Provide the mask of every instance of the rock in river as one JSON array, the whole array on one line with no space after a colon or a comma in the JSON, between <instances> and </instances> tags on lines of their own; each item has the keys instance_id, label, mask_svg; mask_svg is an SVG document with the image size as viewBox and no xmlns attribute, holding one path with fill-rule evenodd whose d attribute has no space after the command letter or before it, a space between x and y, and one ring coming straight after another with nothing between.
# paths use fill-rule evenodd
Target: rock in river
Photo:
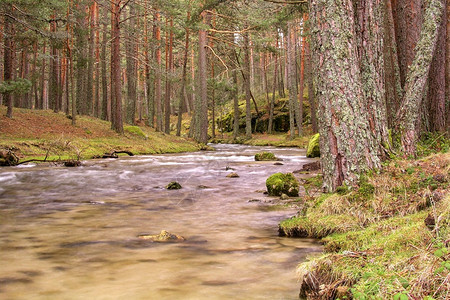
<instances>
[{"instance_id":1,"label":"rock in river","mask_svg":"<svg viewBox=\"0 0 450 300\"><path fill-rule=\"evenodd\" d=\"M299 182L292 173L275 173L269 177L266 181L266 185L268 192L269 196L280 196L284 194L291 197L295 197L299 195Z\"/></svg>"},{"instance_id":2,"label":"rock in river","mask_svg":"<svg viewBox=\"0 0 450 300\"><path fill-rule=\"evenodd\" d=\"M233 173L228 174L226 177L231 178L237 178L240 176L238 174L233 172Z\"/></svg>"},{"instance_id":3,"label":"rock in river","mask_svg":"<svg viewBox=\"0 0 450 300\"><path fill-rule=\"evenodd\" d=\"M181 242L185 241L185 238L176 234L174 234L170 233L165 230L161 230L160 234L154 235L140 235L137 237L142 239L149 240L150 240L154 242L165 242L172 243Z\"/></svg>"},{"instance_id":4,"label":"rock in river","mask_svg":"<svg viewBox=\"0 0 450 300\"><path fill-rule=\"evenodd\" d=\"M182 187L178 182L174 181L172 182L170 182L166 187L167 189L172 190L177 189L181 189Z\"/></svg>"}]
</instances>

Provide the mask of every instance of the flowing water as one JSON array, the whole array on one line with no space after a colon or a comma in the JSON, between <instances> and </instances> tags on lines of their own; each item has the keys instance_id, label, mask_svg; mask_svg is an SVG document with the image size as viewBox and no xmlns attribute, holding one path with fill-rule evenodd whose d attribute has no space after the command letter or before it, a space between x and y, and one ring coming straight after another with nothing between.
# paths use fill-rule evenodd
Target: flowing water
<instances>
[{"instance_id":1,"label":"flowing water","mask_svg":"<svg viewBox=\"0 0 450 300\"><path fill-rule=\"evenodd\" d=\"M271 173L293 171L308 161L303 150L290 148L255 147L238 145L213 145L217 151L132 157L89 161L79 168L31 165L0 169L0 299L298 299L298 287L295 274L296 265L312 252L320 251L320 246L312 240L280 238L277 234L279 221L296 213L293 208L271 209L267 202L274 198L263 195L266 179ZM157 243L137 238L138 234L158 234L162 229L184 236L187 240L182 243ZM283 165L276 165L272 162L254 162L253 154L264 150L273 152L283 160ZM177 181L184 187L179 190L167 190L163 188L171 181ZM226 178L229 172L237 172L240 178Z\"/></svg>"}]
</instances>

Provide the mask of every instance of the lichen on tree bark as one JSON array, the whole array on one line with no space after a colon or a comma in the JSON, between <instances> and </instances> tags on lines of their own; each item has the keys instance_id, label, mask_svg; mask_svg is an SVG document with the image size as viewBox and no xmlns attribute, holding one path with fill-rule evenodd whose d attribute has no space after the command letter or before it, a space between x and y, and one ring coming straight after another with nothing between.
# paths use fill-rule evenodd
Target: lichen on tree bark
<instances>
[{"instance_id":1,"label":"lichen on tree bark","mask_svg":"<svg viewBox=\"0 0 450 300\"><path fill-rule=\"evenodd\" d=\"M322 167L324 178L324 191L333 191L342 184L355 185L359 178L360 173L380 166L380 161L377 155L378 146L370 130L368 119L367 107L364 102L364 97L361 82L361 77L357 52L357 44L353 5L351 1L341 0L336 1L326 0L311 0L310 15L312 27L312 36L311 51L313 55L314 76L314 84L317 90L318 110Z\"/></svg>"}]
</instances>

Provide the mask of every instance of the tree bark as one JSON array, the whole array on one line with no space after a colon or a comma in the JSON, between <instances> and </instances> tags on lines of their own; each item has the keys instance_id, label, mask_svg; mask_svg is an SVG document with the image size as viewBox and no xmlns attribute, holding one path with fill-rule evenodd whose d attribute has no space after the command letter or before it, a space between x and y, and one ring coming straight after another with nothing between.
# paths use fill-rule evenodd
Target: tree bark
<instances>
[{"instance_id":1,"label":"tree bark","mask_svg":"<svg viewBox=\"0 0 450 300\"><path fill-rule=\"evenodd\" d=\"M102 111L101 118L104 120L111 121L111 99L108 94L107 70L107 51L106 53L107 45L107 25L108 7L105 5L103 12L102 28L103 28L102 32L101 53L101 71L102 93Z\"/></svg>"},{"instance_id":2,"label":"tree bark","mask_svg":"<svg viewBox=\"0 0 450 300\"><path fill-rule=\"evenodd\" d=\"M160 14L158 9L155 9L154 22L157 25L154 27L154 31L156 43L155 58L156 62L155 79L155 96L154 101L156 105L156 131L163 131L162 105L161 100L161 46L160 23Z\"/></svg>"},{"instance_id":3,"label":"tree bark","mask_svg":"<svg viewBox=\"0 0 450 300\"><path fill-rule=\"evenodd\" d=\"M289 21L288 23L287 38L287 59L286 61L287 67L289 98L289 109L290 139L294 139L295 135L295 106L298 106L297 99L297 89L296 74L295 51L295 45L293 27L292 21Z\"/></svg>"},{"instance_id":4,"label":"tree bark","mask_svg":"<svg viewBox=\"0 0 450 300\"><path fill-rule=\"evenodd\" d=\"M279 54L275 53L274 58L274 73L272 91L272 95L269 108L269 115L268 130L268 134L271 134L273 130L273 118L274 114L275 96L276 91L277 87L277 81L278 69L277 71L278 65L278 55ZM278 37L276 43L276 47L278 50Z\"/></svg>"},{"instance_id":5,"label":"tree bark","mask_svg":"<svg viewBox=\"0 0 450 300\"><path fill-rule=\"evenodd\" d=\"M442 18L439 29L437 42L429 72L428 93L427 93L429 108L428 108L430 124L430 131L441 132L446 132L446 114L445 87L446 43L446 29L447 17L446 13L447 9L443 4L442 11Z\"/></svg>"},{"instance_id":6,"label":"tree bark","mask_svg":"<svg viewBox=\"0 0 450 300\"><path fill-rule=\"evenodd\" d=\"M239 105L238 90L238 86L237 71L235 67L232 72L233 82L234 89L233 90L233 101L234 115L233 122L234 120L233 127L233 140L236 140L239 134L239 122L240 116Z\"/></svg>"},{"instance_id":7,"label":"tree bark","mask_svg":"<svg viewBox=\"0 0 450 300\"><path fill-rule=\"evenodd\" d=\"M198 121L200 122L200 135L198 141L202 143L206 144L208 140L208 108L207 85L207 59L206 55L207 37L207 33L205 29L199 29L199 42L198 63L199 81L201 108L200 117ZM203 24L205 25L209 23L210 16L209 12L203 12Z\"/></svg>"},{"instance_id":8,"label":"tree bark","mask_svg":"<svg viewBox=\"0 0 450 300\"><path fill-rule=\"evenodd\" d=\"M378 155L383 158L386 157L390 144L387 123L386 113L385 90L384 86L385 76L384 70L385 68L383 52L384 48L383 29L384 0L362 0L357 3L357 21L358 55L360 66L361 75L364 100L366 105L370 130L375 139L375 142L378 146Z\"/></svg>"},{"instance_id":9,"label":"tree bark","mask_svg":"<svg viewBox=\"0 0 450 300\"><path fill-rule=\"evenodd\" d=\"M407 73L404 91L404 95L396 119L396 132L400 137L401 146L405 155L415 155L418 133L415 124L419 116L419 110L421 105L424 89L427 81L433 55L437 43L440 24L442 18L443 6L443 0L429 0L424 15L424 20L419 40L416 46L416 51L414 59Z\"/></svg>"},{"instance_id":10,"label":"tree bark","mask_svg":"<svg viewBox=\"0 0 450 300\"><path fill-rule=\"evenodd\" d=\"M136 32L135 11L134 4L130 4L128 26L126 35L127 39L126 46L126 61L127 83L127 107L126 111L127 121L130 124L135 124L135 117L137 97L137 74L136 61L137 57L135 40L136 38Z\"/></svg>"},{"instance_id":11,"label":"tree bark","mask_svg":"<svg viewBox=\"0 0 450 300\"><path fill-rule=\"evenodd\" d=\"M181 135L182 117L183 111L182 111L184 99L186 93L185 84L186 86L187 68L188 55L189 47L189 28L186 24L185 31L185 46L183 60L181 84L179 100L178 113L177 127L177 131L176 135L179 136ZM185 21L189 22L190 20L190 13L188 10L187 15L187 20Z\"/></svg>"},{"instance_id":12,"label":"tree bark","mask_svg":"<svg viewBox=\"0 0 450 300\"><path fill-rule=\"evenodd\" d=\"M121 89L121 68L120 63L121 59L120 54L120 24L121 0L114 0L112 3L112 10L111 39L111 76L112 90L114 102L114 109L111 113L114 115L112 124L112 128L119 134L123 134L122 106Z\"/></svg>"},{"instance_id":13,"label":"tree bark","mask_svg":"<svg viewBox=\"0 0 450 300\"><path fill-rule=\"evenodd\" d=\"M13 68L12 59L13 61L13 47L12 43L13 43L14 30L12 20L9 16L5 15L4 18L4 68L4 81L7 82L12 80ZM9 119L13 117L13 103L12 96L10 92L3 93L3 100L7 107L7 111L6 115ZM13 8L12 5L8 5L9 12L12 13Z\"/></svg>"},{"instance_id":14,"label":"tree bark","mask_svg":"<svg viewBox=\"0 0 450 300\"><path fill-rule=\"evenodd\" d=\"M329 192L344 184L352 186L358 183L359 174L367 170L380 167L380 161L377 155L377 146L369 129L367 108L364 102L357 53L357 46L353 6L351 1L341 0L337 1L327 0L311 0L310 13L312 40L311 51L313 55L314 77L314 82L317 89L321 159L324 179L323 184L324 191Z\"/></svg>"},{"instance_id":15,"label":"tree bark","mask_svg":"<svg viewBox=\"0 0 450 300\"><path fill-rule=\"evenodd\" d=\"M246 138L252 138L251 113L251 100L250 77L250 53L249 36L248 31L243 32L244 62L244 67L243 72L246 103Z\"/></svg>"}]
</instances>

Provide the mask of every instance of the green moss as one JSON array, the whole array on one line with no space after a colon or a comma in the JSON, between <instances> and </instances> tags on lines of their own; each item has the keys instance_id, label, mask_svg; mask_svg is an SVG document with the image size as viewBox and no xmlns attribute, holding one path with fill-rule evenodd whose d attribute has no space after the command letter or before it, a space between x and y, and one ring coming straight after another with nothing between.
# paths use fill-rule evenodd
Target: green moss
<instances>
[{"instance_id":1,"label":"green moss","mask_svg":"<svg viewBox=\"0 0 450 300\"><path fill-rule=\"evenodd\" d=\"M285 173L287 174L279 173L275 173L269 177L266 181L266 185L269 195L274 196L281 196L283 193L289 196L294 197L299 195L299 183L295 177L292 173Z\"/></svg>"},{"instance_id":2,"label":"green moss","mask_svg":"<svg viewBox=\"0 0 450 300\"><path fill-rule=\"evenodd\" d=\"M320 155L319 137L320 137L319 133L313 135L309 141L307 149L307 157L311 158L315 157L319 157Z\"/></svg>"},{"instance_id":3,"label":"green moss","mask_svg":"<svg viewBox=\"0 0 450 300\"><path fill-rule=\"evenodd\" d=\"M273 153L269 152L263 152L255 154L255 161L274 161L278 160L277 158Z\"/></svg>"},{"instance_id":4,"label":"green moss","mask_svg":"<svg viewBox=\"0 0 450 300\"><path fill-rule=\"evenodd\" d=\"M125 126L124 129L124 131L132 134L142 138L147 139L148 137L139 126Z\"/></svg>"},{"instance_id":5,"label":"green moss","mask_svg":"<svg viewBox=\"0 0 450 300\"><path fill-rule=\"evenodd\" d=\"M172 182L170 182L166 187L166 189L172 190L181 189L182 187L178 182L174 181Z\"/></svg>"}]
</instances>

